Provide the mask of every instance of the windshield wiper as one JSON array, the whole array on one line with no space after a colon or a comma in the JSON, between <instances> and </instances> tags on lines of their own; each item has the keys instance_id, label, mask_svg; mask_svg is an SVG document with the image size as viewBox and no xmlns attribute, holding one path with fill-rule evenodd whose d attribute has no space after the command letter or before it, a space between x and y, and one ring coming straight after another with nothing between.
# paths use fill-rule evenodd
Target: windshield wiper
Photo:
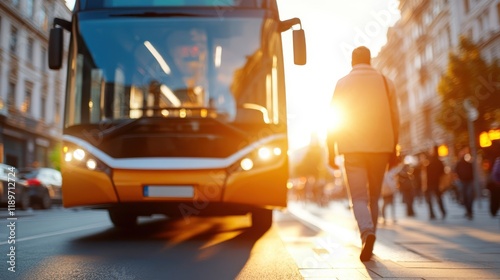
<instances>
[{"instance_id":1,"label":"windshield wiper","mask_svg":"<svg viewBox=\"0 0 500 280\"><path fill-rule=\"evenodd\" d=\"M232 131L235 132L241 136L245 138L247 138L249 137L249 133L239 128L228 123L222 121L215 118L213 118L209 119L217 123L226 128L228 128Z\"/></svg>"},{"instance_id":2,"label":"windshield wiper","mask_svg":"<svg viewBox=\"0 0 500 280\"><path fill-rule=\"evenodd\" d=\"M121 124L114 126L111 127L99 132L98 134L101 138L105 139L117 134L118 133L123 132L123 130L130 128L134 126L140 121L144 119L144 117L143 117L135 119L131 119Z\"/></svg>"},{"instance_id":3,"label":"windshield wiper","mask_svg":"<svg viewBox=\"0 0 500 280\"><path fill-rule=\"evenodd\" d=\"M137 125L141 121L147 119L151 119L151 117L141 117L136 119L131 119L123 123L106 129L98 133L100 139L104 139L109 138L115 135L122 133L126 130L131 128ZM198 121L203 120L210 120L226 128L244 138L249 138L249 133L237 127L222 121L215 118L197 118ZM160 119L168 120L168 118L162 118Z\"/></svg>"}]
</instances>

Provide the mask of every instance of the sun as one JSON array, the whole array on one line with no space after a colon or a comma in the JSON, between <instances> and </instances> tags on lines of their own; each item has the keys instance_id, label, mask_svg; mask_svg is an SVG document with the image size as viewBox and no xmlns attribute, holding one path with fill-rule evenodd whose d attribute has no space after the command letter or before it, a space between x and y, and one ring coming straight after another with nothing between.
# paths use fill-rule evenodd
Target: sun
<instances>
[{"instance_id":1,"label":"sun","mask_svg":"<svg viewBox=\"0 0 500 280\"><path fill-rule=\"evenodd\" d=\"M315 92L318 94L310 94L302 96L296 100L294 98L289 121L289 139L291 144L291 148L299 148L310 144L312 135L317 136L320 141L326 140L326 133L328 128L331 124L331 119L329 116L329 104L333 90L315 89L314 88L309 92Z\"/></svg>"}]
</instances>

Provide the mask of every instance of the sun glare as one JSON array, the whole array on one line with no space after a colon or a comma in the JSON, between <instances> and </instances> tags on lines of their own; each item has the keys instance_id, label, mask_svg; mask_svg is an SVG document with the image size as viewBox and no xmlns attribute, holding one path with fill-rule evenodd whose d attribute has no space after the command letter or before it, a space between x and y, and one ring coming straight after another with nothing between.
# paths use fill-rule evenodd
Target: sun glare
<instances>
[{"instance_id":1,"label":"sun glare","mask_svg":"<svg viewBox=\"0 0 500 280\"><path fill-rule=\"evenodd\" d=\"M365 0L342 1L320 0L305 1L301 0L277 0L280 8L280 17L285 18L299 17L306 33L307 47L307 65L298 67L289 61L288 57L292 57L292 53L289 47L292 43L289 34L283 33L283 39L286 63L288 104L289 118L289 140L291 149L297 149L309 144L311 135L316 134L320 139L324 139L327 130L331 128L337 128L346 122L342 118L341 110L328 108L337 80L351 71L351 53L354 48L360 45L365 45L371 50L374 57L386 41L387 28L395 23L400 17L398 8L399 0L385 0L381 1Z\"/></svg>"},{"instance_id":2,"label":"sun glare","mask_svg":"<svg viewBox=\"0 0 500 280\"><path fill-rule=\"evenodd\" d=\"M327 126L327 130L334 131L339 129L344 125L345 125L346 120L345 120L342 108L339 106L335 106L337 107L330 107L327 113L327 120L328 118Z\"/></svg>"}]
</instances>

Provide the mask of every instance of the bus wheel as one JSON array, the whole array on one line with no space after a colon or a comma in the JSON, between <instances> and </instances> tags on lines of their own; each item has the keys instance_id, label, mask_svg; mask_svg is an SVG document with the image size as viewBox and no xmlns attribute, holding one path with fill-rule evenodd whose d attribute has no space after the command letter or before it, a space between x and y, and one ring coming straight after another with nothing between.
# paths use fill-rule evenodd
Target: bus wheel
<instances>
[{"instance_id":1,"label":"bus wheel","mask_svg":"<svg viewBox=\"0 0 500 280\"><path fill-rule=\"evenodd\" d=\"M268 230L272 225L273 219L273 211L269 209L261 208L252 211L251 217L252 227L256 229L264 230Z\"/></svg>"},{"instance_id":2,"label":"bus wheel","mask_svg":"<svg viewBox=\"0 0 500 280\"><path fill-rule=\"evenodd\" d=\"M40 205L42 209L48 209L50 208L52 203L50 195L48 192L45 192L40 199Z\"/></svg>"},{"instance_id":3,"label":"bus wheel","mask_svg":"<svg viewBox=\"0 0 500 280\"><path fill-rule=\"evenodd\" d=\"M28 194L26 190L23 190L21 194L21 199L20 199L18 207L22 210L28 210L30 206L31 199L29 194Z\"/></svg>"},{"instance_id":4,"label":"bus wheel","mask_svg":"<svg viewBox=\"0 0 500 280\"><path fill-rule=\"evenodd\" d=\"M135 227L137 224L137 215L130 213L129 213L110 210L108 211L110 219L114 226L118 228L126 228Z\"/></svg>"}]
</instances>

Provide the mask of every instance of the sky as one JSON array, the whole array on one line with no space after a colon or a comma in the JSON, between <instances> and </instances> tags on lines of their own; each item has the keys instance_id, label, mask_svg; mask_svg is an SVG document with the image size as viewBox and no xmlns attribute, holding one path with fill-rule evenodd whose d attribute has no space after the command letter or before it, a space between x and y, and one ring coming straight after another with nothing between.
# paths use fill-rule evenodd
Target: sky
<instances>
[{"instance_id":1,"label":"sky","mask_svg":"<svg viewBox=\"0 0 500 280\"><path fill-rule=\"evenodd\" d=\"M306 34L307 56L307 64L303 66L293 66L293 55L289 47L292 43L290 34L283 33L285 56L285 62L289 133L289 143L292 150L309 144L311 133L317 133L321 140L325 138L327 122L327 111L337 80L349 73L351 69L351 52L356 46L365 45L370 49L374 58L385 43L388 27L393 25L400 17L398 0L351 0L347 1L333 0L278 0L281 20L295 17L299 17Z\"/></svg>"},{"instance_id":2,"label":"sky","mask_svg":"<svg viewBox=\"0 0 500 280\"><path fill-rule=\"evenodd\" d=\"M289 141L290 149L296 149L308 145L311 133L317 133L322 140L326 130L326 112L337 80L348 73L351 69L351 50L358 46L365 45L370 49L374 58L386 41L387 28L393 25L400 17L398 0L351 0L347 1L337 0L277 0L280 11L280 20L296 17L301 18L302 28L305 29L308 60L306 66L299 66L293 65L292 40L290 31L283 33L284 53L288 111ZM74 4L74 0L66 0L67 5L71 10Z\"/></svg>"},{"instance_id":3,"label":"sky","mask_svg":"<svg viewBox=\"0 0 500 280\"><path fill-rule=\"evenodd\" d=\"M70 10L72 10L75 2L75 0L67 0L65 1L67 6Z\"/></svg>"}]
</instances>

